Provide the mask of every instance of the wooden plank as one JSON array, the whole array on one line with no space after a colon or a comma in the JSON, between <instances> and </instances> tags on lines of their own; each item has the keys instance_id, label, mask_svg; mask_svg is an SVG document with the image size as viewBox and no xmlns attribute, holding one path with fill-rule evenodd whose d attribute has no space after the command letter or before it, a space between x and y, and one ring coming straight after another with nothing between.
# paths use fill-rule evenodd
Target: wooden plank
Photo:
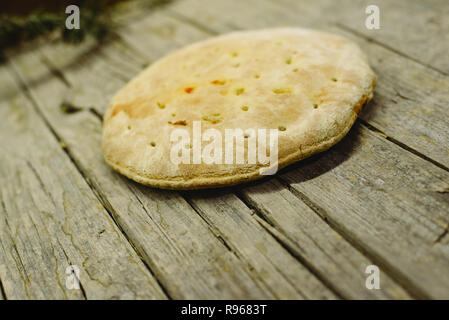
<instances>
[{"instance_id":1,"label":"wooden plank","mask_svg":"<svg viewBox=\"0 0 449 320\"><path fill-rule=\"evenodd\" d=\"M271 239L261 232L259 227L255 226L249 210L234 196L224 198L219 195L204 198L197 196L193 193L186 196L215 230L238 255L252 261L260 261L256 264L260 270L265 266L271 270L276 266L282 270L282 266L288 266L287 272L293 277L291 270L296 270L297 266L292 262L291 257L281 254L284 250L277 250L278 246ZM189 37L196 39L208 36L204 32L200 32L188 25L184 25L172 19L153 16L147 20L139 22L137 27L133 26L136 31L132 32L124 31L128 35L125 40L137 46L141 52L149 52L148 57L152 61L157 55L164 54L150 50L148 46L162 48L169 44L173 46L173 41L189 41ZM355 298L363 296L375 298L388 297L390 293L388 290L378 292L366 290L361 279L363 272L360 274L360 265L369 261L342 239L341 239L335 242L342 248L345 255L353 255L353 260L360 262L357 267L341 258L340 261L343 265L337 270L344 270L348 273L358 273L360 277L348 277L340 279L342 273L334 272L324 263L318 261L317 265L320 273L324 275L330 274L337 292L343 291L345 296ZM223 210L228 211L230 216L235 216L245 222L241 225L247 226L247 233L253 235L248 239L235 232L236 228L242 224L236 225L235 221L222 214ZM163 37L157 32L155 37L147 30L161 30L164 28L170 30L182 30L179 36L181 40L176 40L178 36L169 38ZM395 283L385 276L385 288L391 288L390 292L396 292L395 297L403 297L407 296ZM271 250L272 261L266 261L267 257L261 255L260 250L253 250L243 251L239 248L257 248L262 243ZM58 57L67 55L63 52L57 52L51 51L49 59L56 62ZM321 257L334 254L333 248L328 247ZM71 72L66 72L68 80L72 78ZM103 75L98 76L102 79L107 77ZM326 224L317 219L317 223ZM284 262L290 260L290 265ZM142 34L136 30L143 30ZM284 281L280 277L277 281ZM341 283L343 289L338 288ZM107 73L107 69L101 70Z\"/></svg>"},{"instance_id":2,"label":"wooden plank","mask_svg":"<svg viewBox=\"0 0 449 320\"><path fill-rule=\"evenodd\" d=\"M158 284L139 258L72 163L62 150L60 145L36 113L28 100L18 90L9 72L3 66L0 71L3 86L11 90L7 98L0 101L0 115L3 120L0 130L0 173L2 184L0 202L0 231L2 238L0 245L0 276L3 289L9 299L93 299L164 298L165 296ZM82 290L69 290L66 286L66 268L72 265L79 266Z\"/></svg>"},{"instance_id":3,"label":"wooden plank","mask_svg":"<svg viewBox=\"0 0 449 320\"><path fill-rule=\"evenodd\" d=\"M379 78L373 101L365 108L360 117L383 132L389 137L402 143L436 161L443 167L449 168L449 132L448 128L449 110L447 103L449 81L448 77L393 52L375 43L371 42L335 25L332 19L333 15L323 15L321 8L316 2L296 1L283 6L269 1L248 0L243 2L232 0L224 2L220 1L208 1L206 6L203 0L187 0L174 3L170 8L177 16L186 19L193 24L208 29L212 32L220 33L243 29L262 28L287 25L322 29L341 34L357 42L367 54L372 65ZM197 15L205 18L199 22L193 21Z\"/></svg>"},{"instance_id":4,"label":"wooden plank","mask_svg":"<svg viewBox=\"0 0 449 320\"><path fill-rule=\"evenodd\" d=\"M339 152L324 154L316 167L316 171L327 174L319 175L323 182L316 186L314 201L319 206L322 200L317 191L323 192L323 184L327 184L326 192L329 208L322 213L323 217L332 216L335 220L333 227L340 231L362 250L367 250L367 254L384 266L400 281L416 294L421 296L448 297L447 280L440 272L447 267L447 250L439 241L435 243L446 230L448 222L448 207L446 194L439 192L447 187L448 171L441 170L388 142L382 137L359 125L357 131L363 138L362 142L356 142L361 138L354 134L345 140L350 142L335 149L344 154L339 162L334 161ZM228 31L239 27L244 28L256 26L261 27L272 21L286 23L290 22L292 15L283 10L279 12L278 18L266 14L267 19L257 19L263 12L256 13L258 7L253 3L246 2L238 6L231 1L215 3L205 6L200 6L198 1L180 2L174 7L178 15L192 19L190 12L204 16L210 22L206 27L223 31ZM341 212L360 210L361 207L370 220L355 226L354 221L350 232L342 227L347 224L347 216ZM353 175L338 179L328 172L319 170L320 167L328 167L330 172L341 166L357 168L351 171ZM301 187L301 194L309 195L307 185L314 182L306 180L296 184L289 180L293 189ZM383 229L386 234L380 235L374 243L368 235L373 232L369 228ZM339 193L347 184L352 185L352 192ZM411 174L402 163L408 163L417 173ZM364 177L360 181L356 178L356 184L351 180L360 175ZM358 196L358 188L363 188L363 196ZM405 253L418 249L416 255ZM424 69L411 62L412 67ZM390 156L381 155L380 150ZM384 224L392 228L385 229ZM275 11L277 7L269 7ZM377 186L383 182L385 186ZM300 172L306 175L306 170ZM386 51L385 55L392 54ZM405 273L402 268L407 269Z\"/></svg>"}]
</instances>

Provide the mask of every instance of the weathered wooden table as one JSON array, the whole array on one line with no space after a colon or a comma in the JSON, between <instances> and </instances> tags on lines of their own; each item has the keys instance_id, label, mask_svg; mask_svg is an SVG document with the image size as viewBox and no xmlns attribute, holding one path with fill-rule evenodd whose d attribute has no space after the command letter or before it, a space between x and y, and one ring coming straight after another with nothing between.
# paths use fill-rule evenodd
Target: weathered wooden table
<instances>
[{"instance_id":1,"label":"weathered wooden table","mask_svg":"<svg viewBox=\"0 0 449 320\"><path fill-rule=\"evenodd\" d=\"M192 299L363 298L378 299L449 298L449 19L449 3L445 0L409 1L180 0L152 10L130 5L114 18L123 25L112 39L101 45L89 41L78 46L66 45L56 41L9 55L7 62L0 66L0 205L0 298L62 299L157 298ZM298 164L265 181L229 189L191 192L162 191L140 186L112 171L103 161L100 147L102 114L112 94L147 65L175 48L221 33L239 29L252 29L285 25L317 28L341 34L354 40L363 48L379 78L373 101L368 105L347 137L331 150ZM380 30L365 29L365 7L375 3L380 9ZM367 289L365 270L370 264L380 267L380 289ZM80 270L80 290L69 281L75 270Z\"/></svg>"}]
</instances>

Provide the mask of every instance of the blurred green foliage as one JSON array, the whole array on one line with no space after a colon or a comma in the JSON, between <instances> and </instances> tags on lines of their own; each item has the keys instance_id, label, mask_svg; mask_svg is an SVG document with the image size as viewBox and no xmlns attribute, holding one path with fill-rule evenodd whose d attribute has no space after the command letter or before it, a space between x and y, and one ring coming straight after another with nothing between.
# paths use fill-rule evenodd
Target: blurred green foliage
<instances>
[{"instance_id":1,"label":"blurred green foliage","mask_svg":"<svg viewBox=\"0 0 449 320\"><path fill-rule=\"evenodd\" d=\"M98 1L92 0L72 0L72 4L77 4L80 8L81 24L81 28L70 30L65 28L65 21L68 15L65 12L65 4L63 3L56 7L39 8L28 14L0 14L0 55L9 47L16 45L24 41L28 41L36 38L47 35L52 32L57 32L63 41L73 43L78 43L84 40L86 37L91 36L99 41L105 39L112 31L116 25L111 18L111 12L119 1L115 0L102 0ZM152 8L167 3L171 0L137 0L143 7Z\"/></svg>"}]
</instances>

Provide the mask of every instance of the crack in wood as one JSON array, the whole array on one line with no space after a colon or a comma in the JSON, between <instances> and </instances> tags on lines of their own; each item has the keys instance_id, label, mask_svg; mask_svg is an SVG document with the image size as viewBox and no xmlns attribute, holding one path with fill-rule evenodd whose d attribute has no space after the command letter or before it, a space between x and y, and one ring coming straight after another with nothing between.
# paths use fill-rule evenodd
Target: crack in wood
<instances>
[{"instance_id":1,"label":"crack in wood","mask_svg":"<svg viewBox=\"0 0 449 320\"><path fill-rule=\"evenodd\" d=\"M255 218L258 223L273 236L273 237L279 244L283 248L288 252L312 274L320 281L340 299L345 299L345 295L330 281L320 272L312 265L306 261L304 257L288 237L275 227L270 224L261 214L256 214Z\"/></svg>"},{"instance_id":2,"label":"crack in wood","mask_svg":"<svg viewBox=\"0 0 449 320\"><path fill-rule=\"evenodd\" d=\"M41 62L45 65L46 65L49 71L63 83L69 88L72 87L71 83L66 78L62 72L51 63L51 62L46 56L42 55L41 58Z\"/></svg>"},{"instance_id":3,"label":"crack in wood","mask_svg":"<svg viewBox=\"0 0 449 320\"><path fill-rule=\"evenodd\" d=\"M2 281L0 278L0 301L2 297L3 299L7 300L8 298Z\"/></svg>"},{"instance_id":4,"label":"crack in wood","mask_svg":"<svg viewBox=\"0 0 449 320\"><path fill-rule=\"evenodd\" d=\"M30 161L26 160L25 159L25 163L28 168L32 171L38 182L41 187L42 191L47 195L47 197L51 202L54 206L56 206L55 202L53 198L47 188L39 174Z\"/></svg>"},{"instance_id":5,"label":"crack in wood","mask_svg":"<svg viewBox=\"0 0 449 320\"><path fill-rule=\"evenodd\" d=\"M443 239L449 232L449 224L448 224L445 229L437 238L434 243L435 244L440 243Z\"/></svg>"}]
</instances>

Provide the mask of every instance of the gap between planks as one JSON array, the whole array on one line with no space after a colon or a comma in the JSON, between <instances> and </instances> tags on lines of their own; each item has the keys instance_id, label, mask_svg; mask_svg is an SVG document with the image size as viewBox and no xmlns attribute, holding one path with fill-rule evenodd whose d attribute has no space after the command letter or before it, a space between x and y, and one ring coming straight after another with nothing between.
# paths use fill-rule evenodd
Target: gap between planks
<instances>
[{"instance_id":1,"label":"gap between planks","mask_svg":"<svg viewBox=\"0 0 449 320\"><path fill-rule=\"evenodd\" d=\"M0 278L0 300L5 299L3 300L7 300L7 298L5 290L2 282Z\"/></svg>"}]
</instances>

